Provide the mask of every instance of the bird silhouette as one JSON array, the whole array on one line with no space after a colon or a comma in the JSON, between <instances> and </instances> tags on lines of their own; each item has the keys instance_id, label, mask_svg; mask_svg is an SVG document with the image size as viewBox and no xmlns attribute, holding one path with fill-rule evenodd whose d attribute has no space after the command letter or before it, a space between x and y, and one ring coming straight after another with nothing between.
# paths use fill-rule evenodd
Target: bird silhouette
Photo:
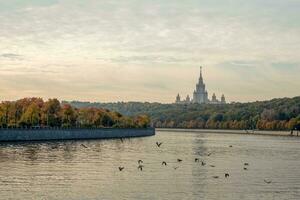
<instances>
[{"instance_id":1,"label":"bird silhouette","mask_svg":"<svg viewBox=\"0 0 300 200\"><path fill-rule=\"evenodd\" d=\"M249 163L244 163L245 166L249 166Z\"/></svg>"},{"instance_id":2,"label":"bird silhouette","mask_svg":"<svg viewBox=\"0 0 300 200\"><path fill-rule=\"evenodd\" d=\"M210 167L215 167L215 165L210 165Z\"/></svg>"},{"instance_id":3,"label":"bird silhouette","mask_svg":"<svg viewBox=\"0 0 300 200\"><path fill-rule=\"evenodd\" d=\"M204 166L207 164L203 161L201 161L201 165Z\"/></svg>"},{"instance_id":4,"label":"bird silhouette","mask_svg":"<svg viewBox=\"0 0 300 200\"><path fill-rule=\"evenodd\" d=\"M138 164L142 164L144 162L142 160L138 160Z\"/></svg>"},{"instance_id":5,"label":"bird silhouette","mask_svg":"<svg viewBox=\"0 0 300 200\"><path fill-rule=\"evenodd\" d=\"M162 142L158 143L160 142L156 142L157 147L160 147L162 144Z\"/></svg>"},{"instance_id":6,"label":"bird silhouette","mask_svg":"<svg viewBox=\"0 0 300 200\"><path fill-rule=\"evenodd\" d=\"M162 163L162 165L168 166L167 165L167 164L164 160Z\"/></svg>"},{"instance_id":7,"label":"bird silhouette","mask_svg":"<svg viewBox=\"0 0 300 200\"><path fill-rule=\"evenodd\" d=\"M225 173L225 178L228 178L230 176L229 173Z\"/></svg>"},{"instance_id":8,"label":"bird silhouette","mask_svg":"<svg viewBox=\"0 0 300 200\"><path fill-rule=\"evenodd\" d=\"M124 167L119 167L119 171L120 171L124 170Z\"/></svg>"},{"instance_id":9,"label":"bird silhouette","mask_svg":"<svg viewBox=\"0 0 300 200\"><path fill-rule=\"evenodd\" d=\"M86 145L82 144L81 145L82 147L87 148L88 148Z\"/></svg>"},{"instance_id":10,"label":"bird silhouette","mask_svg":"<svg viewBox=\"0 0 300 200\"><path fill-rule=\"evenodd\" d=\"M234 146L231 145L228 147L232 148Z\"/></svg>"},{"instance_id":11,"label":"bird silhouette","mask_svg":"<svg viewBox=\"0 0 300 200\"><path fill-rule=\"evenodd\" d=\"M248 170L248 168L244 167L244 170Z\"/></svg>"},{"instance_id":12,"label":"bird silhouette","mask_svg":"<svg viewBox=\"0 0 300 200\"><path fill-rule=\"evenodd\" d=\"M268 184L272 183L272 181L269 181L264 179L264 182Z\"/></svg>"},{"instance_id":13,"label":"bird silhouette","mask_svg":"<svg viewBox=\"0 0 300 200\"><path fill-rule=\"evenodd\" d=\"M174 170L176 170L180 167L174 167Z\"/></svg>"},{"instance_id":14,"label":"bird silhouette","mask_svg":"<svg viewBox=\"0 0 300 200\"><path fill-rule=\"evenodd\" d=\"M144 166L143 165L139 165L138 168L141 172L142 171Z\"/></svg>"},{"instance_id":15,"label":"bird silhouette","mask_svg":"<svg viewBox=\"0 0 300 200\"><path fill-rule=\"evenodd\" d=\"M123 138L120 138L120 139L123 144Z\"/></svg>"},{"instance_id":16,"label":"bird silhouette","mask_svg":"<svg viewBox=\"0 0 300 200\"><path fill-rule=\"evenodd\" d=\"M199 162L199 159L197 158L195 158L195 162Z\"/></svg>"},{"instance_id":17,"label":"bird silhouette","mask_svg":"<svg viewBox=\"0 0 300 200\"><path fill-rule=\"evenodd\" d=\"M208 157L213 153L208 153L207 155Z\"/></svg>"},{"instance_id":18,"label":"bird silhouette","mask_svg":"<svg viewBox=\"0 0 300 200\"><path fill-rule=\"evenodd\" d=\"M218 176L213 176L213 178L218 179L220 177Z\"/></svg>"},{"instance_id":19,"label":"bird silhouette","mask_svg":"<svg viewBox=\"0 0 300 200\"><path fill-rule=\"evenodd\" d=\"M177 162L182 162L184 160L181 159L177 159Z\"/></svg>"}]
</instances>

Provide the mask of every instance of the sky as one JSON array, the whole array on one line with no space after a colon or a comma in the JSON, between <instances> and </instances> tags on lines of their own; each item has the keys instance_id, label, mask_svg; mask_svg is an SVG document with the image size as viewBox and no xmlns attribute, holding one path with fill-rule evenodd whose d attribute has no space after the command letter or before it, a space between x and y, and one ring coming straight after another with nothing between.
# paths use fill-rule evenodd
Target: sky
<instances>
[{"instance_id":1,"label":"sky","mask_svg":"<svg viewBox=\"0 0 300 200\"><path fill-rule=\"evenodd\" d=\"M203 66L203 74L209 96L216 92L218 99L224 93L228 102L234 101L245 102L300 95L300 55L300 0L294 0L173 0L60 0L0 0L0 100L14 100L25 97L57 98L61 100L73 100L103 102L132 101L140 101L169 103L174 101L177 93L191 96L199 77L199 66Z\"/></svg>"}]
</instances>

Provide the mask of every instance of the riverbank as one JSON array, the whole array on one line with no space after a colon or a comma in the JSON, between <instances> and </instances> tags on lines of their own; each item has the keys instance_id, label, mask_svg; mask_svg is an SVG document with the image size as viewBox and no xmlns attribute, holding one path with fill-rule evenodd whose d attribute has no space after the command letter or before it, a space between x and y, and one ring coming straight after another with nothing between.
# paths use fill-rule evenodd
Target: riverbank
<instances>
[{"instance_id":1,"label":"riverbank","mask_svg":"<svg viewBox=\"0 0 300 200\"><path fill-rule=\"evenodd\" d=\"M290 131L272 131L254 130L230 130L212 129L176 129L162 128L158 128L157 131L174 132L192 132L205 133L224 134L233 134L252 135L256 135L275 136L287 136L291 137ZM295 130L293 136L297 137L297 133ZM300 138L300 135L299 136Z\"/></svg>"},{"instance_id":2,"label":"riverbank","mask_svg":"<svg viewBox=\"0 0 300 200\"><path fill-rule=\"evenodd\" d=\"M137 137L142 137L155 135L155 129L151 128L140 129L136 128L128 129L104 128L100 128L98 129L0 129L0 142L28 141L56 140L71 140L104 139L122 138Z\"/></svg>"}]
</instances>

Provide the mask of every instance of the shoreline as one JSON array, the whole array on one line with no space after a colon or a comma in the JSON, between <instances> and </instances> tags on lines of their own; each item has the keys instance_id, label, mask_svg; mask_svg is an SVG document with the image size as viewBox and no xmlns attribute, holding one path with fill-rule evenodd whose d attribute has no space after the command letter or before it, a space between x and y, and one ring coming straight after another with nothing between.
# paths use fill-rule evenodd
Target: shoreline
<instances>
[{"instance_id":1,"label":"shoreline","mask_svg":"<svg viewBox=\"0 0 300 200\"><path fill-rule=\"evenodd\" d=\"M142 137L151 136L155 135L155 128L127 128L122 129L118 128L109 128L87 129L75 129L69 128L71 129L0 129L0 142L7 142L30 141L39 141L62 140L77 140L100 139L113 139L135 137Z\"/></svg>"},{"instance_id":2,"label":"shoreline","mask_svg":"<svg viewBox=\"0 0 300 200\"><path fill-rule=\"evenodd\" d=\"M290 135L290 131L273 131L257 130L251 131L253 130L235 130L217 129L187 129L173 128L175 129L169 128L158 128L155 130L165 132L185 132L204 133L223 134L230 134L249 135L254 135L271 136L275 136L296 137L300 137L300 133L299 131L299 136L297 136L297 132L295 130L294 135Z\"/></svg>"}]
</instances>

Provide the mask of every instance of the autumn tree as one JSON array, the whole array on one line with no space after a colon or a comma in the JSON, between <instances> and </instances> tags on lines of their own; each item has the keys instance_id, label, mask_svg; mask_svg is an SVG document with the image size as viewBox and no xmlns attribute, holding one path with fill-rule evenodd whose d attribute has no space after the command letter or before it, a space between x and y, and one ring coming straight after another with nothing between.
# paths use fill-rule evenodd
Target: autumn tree
<instances>
[{"instance_id":1,"label":"autumn tree","mask_svg":"<svg viewBox=\"0 0 300 200\"><path fill-rule=\"evenodd\" d=\"M60 102L56 99L50 99L46 102L45 103L43 109L42 107L43 119L43 124L46 126L54 127L58 127L61 126L61 119L60 115L61 107Z\"/></svg>"},{"instance_id":2,"label":"autumn tree","mask_svg":"<svg viewBox=\"0 0 300 200\"><path fill-rule=\"evenodd\" d=\"M57 99L50 99L45 102L40 98L25 98L15 101L6 101L0 103L0 127L4 128L7 127L32 127L36 126L43 127L72 127L99 128L104 127L109 128L113 127L118 128L125 128L148 127L150 123L150 119L145 115L139 115L136 117L131 117L125 116L118 112L112 111L105 109L92 107L88 108L77 108L65 103L61 104Z\"/></svg>"},{"instance_id":3,"label":"autumn tree","mask_svg":"<svg viewBox=\"0 0 300 200\"><path fill-rule=\"evenodd\" d=\"M136 123L138 128L147 128L149 126L150 122L150 118L146 115L140 115L135 118L135 123ZM172 125L173 127L173 124Z\"/></svg>"},{"instance_id":4,"label":"autumn tree","mask_svg":"<svg viewBox=\"0 0 300 200\"><path fill-rule=\"evenodd\" d=\"M41 120L40 109L37 103L36 102L32 102L26 110L24 114L22 116L20 121L20 125L23 126L29 127L36 126L40 125Z\"/></svg>"},{"instance_id":5,"label":"autumn tree","mask_svg":"<svg viewBox=\"0 0 300 200\"><path fill-rule=\"evenodd\" d=\"M76 125L77 116L75 111L73 107L71 105L67 104L63 105L63 106L61 110L61 114L62 126L65 127L75 127Z\"/></svg>"},{"instance_id":6,"label":"autumn tree","mask_svg":"<svg viewBox=\"0 0 300 200\"><path fill-rule=\"evenodd\" d=\"M101 122L104 127L112 127L114 124L114 122L111 116L106 112L103 114L102 121L103 122Z\"/></svg>"}]
</instances>

